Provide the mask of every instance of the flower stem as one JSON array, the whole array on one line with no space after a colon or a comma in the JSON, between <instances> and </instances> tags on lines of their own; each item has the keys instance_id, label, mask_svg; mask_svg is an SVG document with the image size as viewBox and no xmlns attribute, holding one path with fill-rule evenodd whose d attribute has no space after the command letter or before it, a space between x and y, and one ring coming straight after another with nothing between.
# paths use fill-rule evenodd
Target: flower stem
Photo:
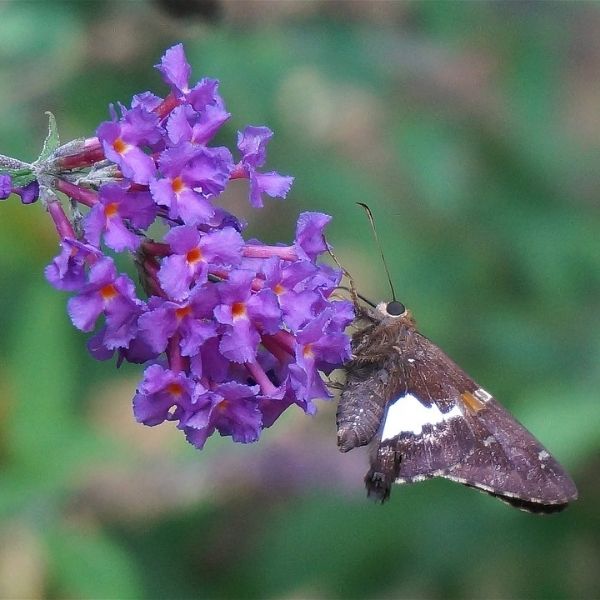
<instances>
[{"instance_id":1,"label":"flower stem","mask_svg":"<svg viewBox=\"0 0 600 600\"><path fill-rule=\"evenodd\" d=\"M270 380L264 370L258 362L248 362L244 365L252 377L260 387L263 395L272 395L276 393L277 389L275 385Z\"/></svg>"},{"instance_id":2,"label":"flower stem","mask_svg":"<svg viewBox=\"0 0 600 600\"><path fill-rule=\"evenodd\" d=\"M280 246L258 245L249 244L244 246L243 251L243 256L251 258L267 258L276 256L289 261L298 261L298 256L293 246Z\"/></svg>"},{"instance_id":3,"label":"flower stem","mask_svg":"<svg viewBox=\"0 0 600 600\"><path fill-rule=\"evenodd\" d=\"M57 201L53 201L47 203L47 209L51 216L55 225L57 231L61 239L67 238L72 239L76 239L76 236L72 226L69 220L65 214L61 204Z\"/></svg>"},{"instance_id":4,"label":"flower stem","mask_svg":"<svg viewBox=\"0 0 600 600\"><path fill-rule=\"evenodd\" d=\"M88 147L79 153L63 157L58 160L57 164L60 170L69 170L89 166L101 161L105 159L104 151L98 139L96 138L91 138L85 142Z\"/></svg>"},{"instance_id":5,"label":"flower stem","mask_svg":"<svg viewBox=\"0 0 600 600\"><path fill-rule=\"evenodd\" d=\"M97 193L92 190L80 187L62 179L57 178L54 183L57 190L62 192L74 200L89 207L93 206L98 202Z\"/></svg>"}]
</instances>

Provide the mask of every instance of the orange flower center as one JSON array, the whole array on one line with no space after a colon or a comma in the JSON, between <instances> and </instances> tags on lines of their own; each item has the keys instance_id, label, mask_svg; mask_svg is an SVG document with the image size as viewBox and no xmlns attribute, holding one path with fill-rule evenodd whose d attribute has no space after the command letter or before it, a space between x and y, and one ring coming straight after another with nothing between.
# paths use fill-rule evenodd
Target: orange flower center
<instances>
[{"instance_id":1,"label":"orange flower center","mask_svg":"<svg viewBox=\"0 0 600 600\"><path fill-rule=\"evenodd\" d=\"M242 302L234 302L232 306L232 315L234 319L242 318L242 317L246 316L246 307L244 303Z\"/></svg>"},{"instance_id":2,"label":"orange flower center","mask_svg":"<svg viewBox=\"0 0 600 600\"><path fill-rule=\"evenodd\" d=\"M311 345L310 343L305 346L303 350L303 354L304 358L310 358L314 357L314 352L312 348L312 343Z\"/></svg>"},{"instance_id":3,"label":"orange flower center","mask_svg":"<svg viewBox=\"0 0 600 600\"><path fill-rule=\"evenodd\" d=\"M228 400L222 400L217 406L216 408L221 412L224 412L229 407L230 403Z\"/></svg>"},{"instance_id":4,"label":"orange flower center","mask_svg":"<svg viewBox=\"0 0 600 600\"><path fill-rule=\"evenodd\" d=\"M274 286L273 290L275 294L279 296L279 295L283 294L286 290L286 288L280 283L278 283Z\"/></svg>"},{"instance_id":5,"label":"orange flower center","mask_svg":"<svg viewBox=\"0 0 600 600\"><path fill-rule=\"evenodd\" d=\"M167 386L166 391L172 396L180 397L182 395L183 391L183 390L182 386L178 383L172 382L174 383L171 383Z\"/></svg>"},{"instance_id":6,"label":"orange flower center","mask_svg":"<svg viewBox=\"0 0 600 600\"><path fill-rule=\"evenodd\" d=\"M123 138L117 137L113 143L113 148L117 153L121 155L122 154L127 150L128 146L122 139Z\"/></svg>"},{"instance_id":7,"label":"orange flower center","mask_svg":"<svg viewBox=\"0 0 600 600\"><path fill-rule=\"evenodd\" d=\"M100 289L100 295L104 301L109 301L118 296L118 292L113 284L108 284Z\"/></svg>"},{"instance_id":8,"label":"orange flower center","mask_svg":"<svg viewBox=\"0 0 600 600\"><path fill-rule=\"evenodd\" d=\"M196 247L188 252L187 251L186 258L186 259L189 264L193 264L201 260L202 258L202 253L200 249Z\"/></svg>"},{"instance_id":9,"label":"orange flower center","mask_svg":"<svg viewBox=\"0 0 600 600\"><path fill-rule=\"evenodd\" d=\"M184 188L184 183L181 177L177 176L174 180L173 178L171 185L174 193L180 193Z\"/></svg>"},{"instance_id":10,"label":"orange flower center","mask_svg":"<svg viewBox=\"0 0 600 600\"><path fill-rule=\"evenodd\" d=\"M189 305L187 306L176 309L175 313L178 320L180 320L187 316L191 314L192 310L190 306Z\"/></svg>"},{"instance_id":11,"label":"orange flower center","mask_svg":"<svg viewBox=\"0 0 600 600\"><path fill-rule=\"evenodd\" d=\"M105 206L104 210L106 218L111 218L118 214L118 203L117 205L116 201Z\"/></svg>"}]
</instances>

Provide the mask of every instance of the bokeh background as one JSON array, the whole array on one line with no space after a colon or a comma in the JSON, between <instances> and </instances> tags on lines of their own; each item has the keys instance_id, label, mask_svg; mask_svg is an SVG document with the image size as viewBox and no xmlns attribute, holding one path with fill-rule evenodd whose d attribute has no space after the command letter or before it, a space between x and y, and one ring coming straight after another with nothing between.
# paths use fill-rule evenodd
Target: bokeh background
<instances>
[{"instance_id":1,"label":"bokeh background","mask_svg":"<svg viewBox=\"0 0 600 600\"><path fill-rule=\"evenodd\" d=\"M92 135L110 103L147 89L166 93L154 65L166 47L183 40L196 77L217 77L232 117L223 139L231 145L244 124L267 124L277 133L270 147L269 167L297 177L291 196L256 213L245 208L243 188L229 199L249 221L249 233L270 242L291 240L298 212L313 209L334 215L328 238L366 296L386 299L390 292L364 215L354 202L370 203L400 298L415 311L421 329L517 415L569 469L579 486L581 499L561 515L540 518L516 511L487 496L442 480L394 489L390 503L380 506L366 501L362 481L368 463L364 453L338 454L335 443L335 404L323 402L316 419L292 410L254 446L235 445L228 439L211 439L202 453L195 450L168 424L152 429L133 423L130 404L140 370L94 362L85 352L85 337L72 329L65 311L66 297L44 283L43 268L56 253L55 233L41 206L21 206L14 197L0 205L0 597L19 598L600 598L599 430L600 422L600 6L593 3L496 2L492 3L283 1L39 2L0 1L0 152L31 161L37 156L46 131L46 109L55 113L63 140Z\"/></svg>"}]
</instances>

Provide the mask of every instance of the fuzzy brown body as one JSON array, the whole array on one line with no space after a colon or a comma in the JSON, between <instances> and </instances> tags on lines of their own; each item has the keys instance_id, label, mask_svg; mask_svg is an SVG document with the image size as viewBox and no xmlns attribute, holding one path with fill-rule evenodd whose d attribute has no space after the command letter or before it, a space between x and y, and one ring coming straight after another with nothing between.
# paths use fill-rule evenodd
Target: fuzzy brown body
<instances>
[{"instance_id":1,"label":"fuzzy brown body","mask_svg":"<svg viewBox=\"0 0 600 600\"><path fill-rule=\"evenodd\" d=\"M354 334L352 341L353 359L346 367L347 379L337 410L338 446L343 452L372 443L371 467L365 478L368 494L382 501L388 499L392 483L409 483L440 476L480 489L520 508L536 512L555 512L577 497L576 488L569 476L541 444L498 403L428 339L417 331L411 313L405 309L401 314L389 314L386 307L393 305L382 303L372 310L360 314L365 326Z\"/></svg>"}]
</instances>

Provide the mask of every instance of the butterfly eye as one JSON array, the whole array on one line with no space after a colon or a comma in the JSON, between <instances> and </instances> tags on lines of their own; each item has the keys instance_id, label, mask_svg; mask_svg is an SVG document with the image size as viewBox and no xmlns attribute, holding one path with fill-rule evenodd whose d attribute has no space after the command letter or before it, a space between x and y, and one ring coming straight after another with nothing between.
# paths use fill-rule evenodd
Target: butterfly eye
<instances>
[{"instance_id":1,"label":"butterfly eye","mask_svg":"<svg viewBox=\"0 0 600 600\"><path fill-rule=\"evenodd\" d=\"M401 316L406 310L405 306L400 302L395 300L388 303L386 307L386 312L391 316Z\"/></svg>"}]
</instances>

